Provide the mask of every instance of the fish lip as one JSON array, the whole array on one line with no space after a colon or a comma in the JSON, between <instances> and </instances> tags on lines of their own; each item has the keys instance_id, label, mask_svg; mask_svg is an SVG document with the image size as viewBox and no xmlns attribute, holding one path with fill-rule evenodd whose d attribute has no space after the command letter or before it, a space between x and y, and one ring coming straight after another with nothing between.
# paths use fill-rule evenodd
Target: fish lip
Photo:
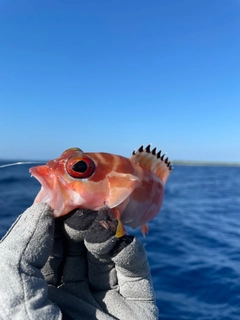
<instances>
[{"instance_id":1,"label":"fish lip","mask_svg":"<svg viewBox=\"0 0 240 320\"><path fill-rule=\"evenodd\" d=\"M53 210L54 217L58 217L62 215L69 213L75 207L66 207L64 196L62 190L61 185L64 181L59 182L59 176L55 175L51 168L46 165L43 166L33 167L29 170L32 176L38 180L41 185L41 188L36 197L33 203L41 203L41 202L49 204Z\"/></svg>"},{"instance_id":2,"label":"fish lip","mask_svg":"<svg viewBox=\"0 0 240 320\"><path fill-rule=\"evenodd\" d=\"M34 201L34 203L43 202L49 204L55 211L54 199L54 195L56 191L50 185L48 181L49 177L50 175L51 177L51 178L55 179L54 176L51 176L51 172L50 168L47 167L48 171L49 169L49 174L45 176L44 176L39 172L39 168L44 167L46 166L41 166L39 167L33 167L29 170L32 176L40 183L41 187L41 188Z\"/></svg>"},{"instance_id":3,"label":"fish lip","mask_svg":"<svg viewBox=\"0 0 240 320\"><path fill-rule=\"evenodd\" d=\"M46 178L39 173L38 168L39 167L33 167L29 170L31 174L31 176L32 176L37 179L39 183L40 183L42 187L46 192L49 196L51 200L52 196L51 188Z\"/></svg>"}]
</instances>

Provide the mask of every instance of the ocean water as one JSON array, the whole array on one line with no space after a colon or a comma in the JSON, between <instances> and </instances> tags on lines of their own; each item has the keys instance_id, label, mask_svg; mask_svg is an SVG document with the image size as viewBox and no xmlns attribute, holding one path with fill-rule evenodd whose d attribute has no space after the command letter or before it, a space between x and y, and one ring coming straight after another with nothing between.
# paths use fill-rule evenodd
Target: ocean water
<instances>
[{"instance_id":1,"label":"ocean water","mask_svg":"<svg viewBox=\"0 0 240 320\"><path fill-rule=\"evenodd\" d=\"M240 320L240 167L180 166L176 165L166 185L164 203L160 213L149 225L149 233L146 238L143 238L139 229L130 232L139 237L144 242L150 265L157 302L160 312L160 319L167 320L173 319L180 320L198 319L203 320ZM3 236L17 216L32 204L34 198L40 188L39 183L27 172L31 165L13 166L0 169L0 236Z\"/></svg>"}]
</instances>

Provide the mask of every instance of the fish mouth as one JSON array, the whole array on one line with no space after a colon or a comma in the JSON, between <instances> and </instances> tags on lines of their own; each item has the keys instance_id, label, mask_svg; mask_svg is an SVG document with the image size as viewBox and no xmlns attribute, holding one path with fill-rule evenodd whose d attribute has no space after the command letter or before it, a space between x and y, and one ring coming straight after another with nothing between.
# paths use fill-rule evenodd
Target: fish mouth
<instances>
[{"instance_id":1,"label":"fish mouth","mask_svg":"<svg viewBox=\"0 0 240 320\"><path fill-rule=\"evenodd\" d=\"M31 176L35 177L39 182L41 184L41 188L40 191L34 201L34 203L37 202L44 202L48 203L50 202L52 198L50 185L49 184L47 180L41 175L40 174L37 167L34 167L29 170L31 174Z\"/></svg>"},{"instance_id":2,"label":"fish mouth","mask_svg":"<svg viewBox=\"0 0 240 320\"><path fill-rule=\"evenodd\" d=\"M56 217L61 216L64 210L64 199L63 197L61 188L57 180L56 174L55 176L52 171L48 166L44 165L44 166L33 167L29 170L32 176L36 178L39 182L41 184L41 188L34 201L34 203L46 203L50 205L54 211L54 216Z\"/></svg>"}]
</instances>

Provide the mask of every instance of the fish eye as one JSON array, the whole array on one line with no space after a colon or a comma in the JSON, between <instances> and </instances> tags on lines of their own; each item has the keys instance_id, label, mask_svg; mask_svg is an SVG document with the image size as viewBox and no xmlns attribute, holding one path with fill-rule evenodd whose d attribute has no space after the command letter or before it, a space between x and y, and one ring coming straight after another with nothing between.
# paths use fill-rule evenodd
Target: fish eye
<instances>
[{"instance_id":1,"label":"fish eye","mask_svg":"<svg viewBox=\"0 0 240 320\"><path fill-rule=\"evenodd\" d=\"M94 173L95 169L95 165L92 159L88 157L84 156L78 157L80 156L73 156L67 161L66 168L68 173L74 178L87 178L91 176Z\"/></svg>"},{"instance_id":2,"label":"fish eye","mask_svg":"<svg viewBox=\"0 0 240 320\"><path fill-rule=\"evenodd\" d=\"M74 171L79 173L83 173L87 171L88 167L87 163L83 160L81 160L77 162L72 166L72 170L74 170Z\"/></svg>"}]
</instances>

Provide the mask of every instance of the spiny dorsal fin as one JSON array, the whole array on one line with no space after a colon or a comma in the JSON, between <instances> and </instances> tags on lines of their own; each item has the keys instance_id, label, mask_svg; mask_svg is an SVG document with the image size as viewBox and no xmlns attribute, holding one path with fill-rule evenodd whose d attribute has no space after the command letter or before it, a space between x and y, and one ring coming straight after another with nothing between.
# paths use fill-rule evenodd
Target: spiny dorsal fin
<instances>
[{"instance_id":1,"label":"spiny dorsal fin","mask_svg":"<svg viewBox=\"0 0 240 320\"><path fill-rule=\"evenodd\" d=\"M172 169L172 165L168 158L169 157L165 158L165 154L161 154L162 151L157 152L155 147L151 152L151 146L150 144L144 149L143 144L137 151L133 151L131 159L136 162L144 168L151 171L152 172L160 178L163 182L165 184L170 173Z\"/></svg>"}]
</instances>

